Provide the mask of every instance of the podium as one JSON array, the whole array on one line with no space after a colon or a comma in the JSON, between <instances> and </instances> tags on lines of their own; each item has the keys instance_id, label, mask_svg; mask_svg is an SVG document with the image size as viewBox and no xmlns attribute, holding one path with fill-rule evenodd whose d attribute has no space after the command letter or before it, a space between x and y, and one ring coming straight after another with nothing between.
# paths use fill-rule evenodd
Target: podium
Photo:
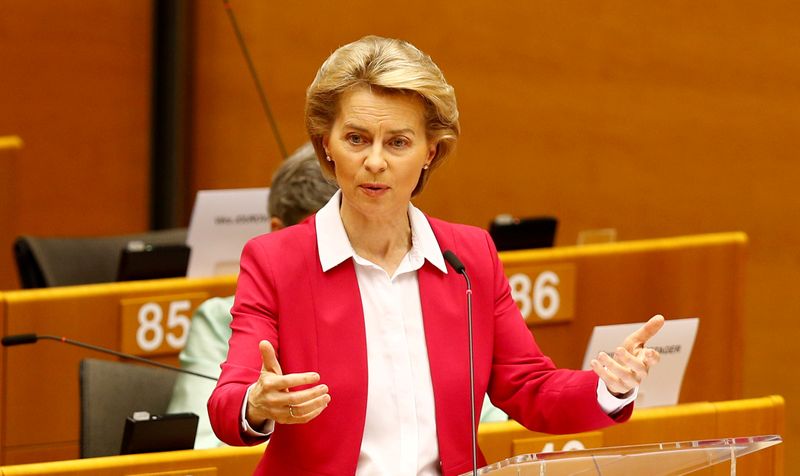
<instances>
[{"instance_id":1,"label":"podium","mask_svg":"<svg viewBox=\"0 0 800 476\"><path fill-rule=\"evenodd\" d=\"M765 435L759 436L637 445L612 447L562 452L554 452L519 455L482 468L476 472L480 475L503 476L562 476L566 475L583 476L627 476L632 475L673 476L688 474L729 460L732 475L736 475L736 459L746 455L783 442L779 435ZM469 471L461 476L473 474Z\"/></svg>"}]
</instances>

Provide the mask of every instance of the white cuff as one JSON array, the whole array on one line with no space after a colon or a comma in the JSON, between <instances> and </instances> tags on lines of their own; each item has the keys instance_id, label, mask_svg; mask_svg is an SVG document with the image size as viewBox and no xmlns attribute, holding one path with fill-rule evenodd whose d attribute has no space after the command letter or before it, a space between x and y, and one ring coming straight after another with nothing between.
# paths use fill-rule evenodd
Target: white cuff
<instances>
[{"instance_id":1,"label":"white cuff","mask_svg":"<svg viewBox=\"0 0 800 476\"><path fill-rule=\"evenodd\" d=\"M241 423L241 428L244 433L250 436L262 438L269 436L274 430L274 426L275 422L272 420L267 420L262 429L263 433L253 429L247 421L246 416L246 411L249 395L255 384L254 382L247 390L242 405L240 421Z\"/></svg>"},{"instance_id":2,"label":"white cuff","mask_svg":"<svg viewBox=\"0 0 800 476\"><path fill-rule=\"evenodd\" d=\"M597 391L596 389L598 403L603 411L608 415L611 415L617 412L636 399L638 392L638 386L635 387L631 395L625 398L618 398L611 393L602 379L598 378Z\"/></svg>"}]
</instances>

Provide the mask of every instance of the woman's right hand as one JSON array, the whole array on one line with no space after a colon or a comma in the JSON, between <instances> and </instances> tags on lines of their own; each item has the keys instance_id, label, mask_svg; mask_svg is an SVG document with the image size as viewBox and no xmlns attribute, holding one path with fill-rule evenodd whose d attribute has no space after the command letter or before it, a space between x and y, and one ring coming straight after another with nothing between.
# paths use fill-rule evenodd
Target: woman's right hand
<instances>
[{"instance_id":1,"label":"woman's right hand","mask_svg":"<svg viewBox=\"0 0 800 476\"><path fill-rule=\"evenodd\" d=\"M320 379L319 373L313 372L300 373L283 375L273 347L269 341L264 340L259 343L259 347L262 357L262 365L261 374L249 394L245 416L249 425L255 429L263 428L266 422L270 420L284 424L296 424L305 423L317 417L327 406L330 401L330 397L327 386L323 384L297 391L290 391L294 387L317 383Z\"/></svg>"}]
</instances>

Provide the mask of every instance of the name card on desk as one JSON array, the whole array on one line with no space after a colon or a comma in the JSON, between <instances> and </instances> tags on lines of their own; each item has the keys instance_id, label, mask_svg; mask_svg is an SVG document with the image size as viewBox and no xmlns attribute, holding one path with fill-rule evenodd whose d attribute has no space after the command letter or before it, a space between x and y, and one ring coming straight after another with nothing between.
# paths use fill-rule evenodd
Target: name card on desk
<instances>
[{"instance_id":1,"label":"name card on desk","mask_svg":"<svg viewBox=\"0 0 800 476\"><path fill-rule=\"evenodd\" d=\"M576 271L574 263L556 263L545 265L533 265L505 263L505 270L508 277L512 296L526 322L530 326L547 323L564 322L573 320L574 314Z\"/></svg>"},{"instance_id":2,"label":"name card on desk","mask_svg":"<svg viewBox=\"0 0 800 476\"><path fill-rule=\"evenodd\" d=\"M646 343L646 347L653 348L660 352L661 359L659 364L649 370L649 374L640 387L636 401L637 408L672 405L677 404L684 375L697 333L699 318L666 320L663 327L656 336ZM602 351L612 356L616 347L620 346L626 337L641 327L645 323L636 323L602 326L598 326L594 328L583 362L583 370L591 370L590 362Z\"/></svg>"},{"instance_id":3,"label":"name card on desk","mask_svg":"<svg viewBox=\"0 0 800 476\"><path fill-rule=\"evenodd\" d=\"M191 315L198 306L210 296L205 292L198 292L179 295L151 297L121 300L121 351L127 353L139 356L145 356L167 354L176 354L185 347L191 321Z\"/></svg>"},{"instance_id":4,"label":"name card on desk","mask_svg":"<svg viewBox=\"0 0 800 476\"><path fill-rule=\"evenodd\" d=\"M270 231L270 218L267 213L268 188L255 188L251 189L207 190L198 192L193 209L187 236L187 244L192 248L186 276L190 278L238 274L239 269L239 259L245 243L252 238Z\"/></svg>"}]
</instances>

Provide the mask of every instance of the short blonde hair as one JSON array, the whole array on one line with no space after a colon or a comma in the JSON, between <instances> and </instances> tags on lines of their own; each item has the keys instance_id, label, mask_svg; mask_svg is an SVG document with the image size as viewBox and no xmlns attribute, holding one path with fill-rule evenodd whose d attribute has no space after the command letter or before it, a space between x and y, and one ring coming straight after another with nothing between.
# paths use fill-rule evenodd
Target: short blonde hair
<instances>
[{"instance_id":1,"label":"short blonde hair","mask_svg":"<svg viewBox=\"0 0 800 476\"><path fill-rule=\"evenodd\" d=\"M417 95L424 101L427 140L437 143L437 148L428 170L423 170L412 195L417 195L423 188L431 172L453 151L460 132L459 115L453 86L447 83L441 71L431 58L406 41L375 36L367 36L341 47L332 53L319 69L314 80L307 90L305 113L306 128L323 171L329 177L334 178L334 165L326 160L323 145L323 136L330 133L337 115L341 93L364 85L375 91Z\"/></svg>"}]
</instances>

